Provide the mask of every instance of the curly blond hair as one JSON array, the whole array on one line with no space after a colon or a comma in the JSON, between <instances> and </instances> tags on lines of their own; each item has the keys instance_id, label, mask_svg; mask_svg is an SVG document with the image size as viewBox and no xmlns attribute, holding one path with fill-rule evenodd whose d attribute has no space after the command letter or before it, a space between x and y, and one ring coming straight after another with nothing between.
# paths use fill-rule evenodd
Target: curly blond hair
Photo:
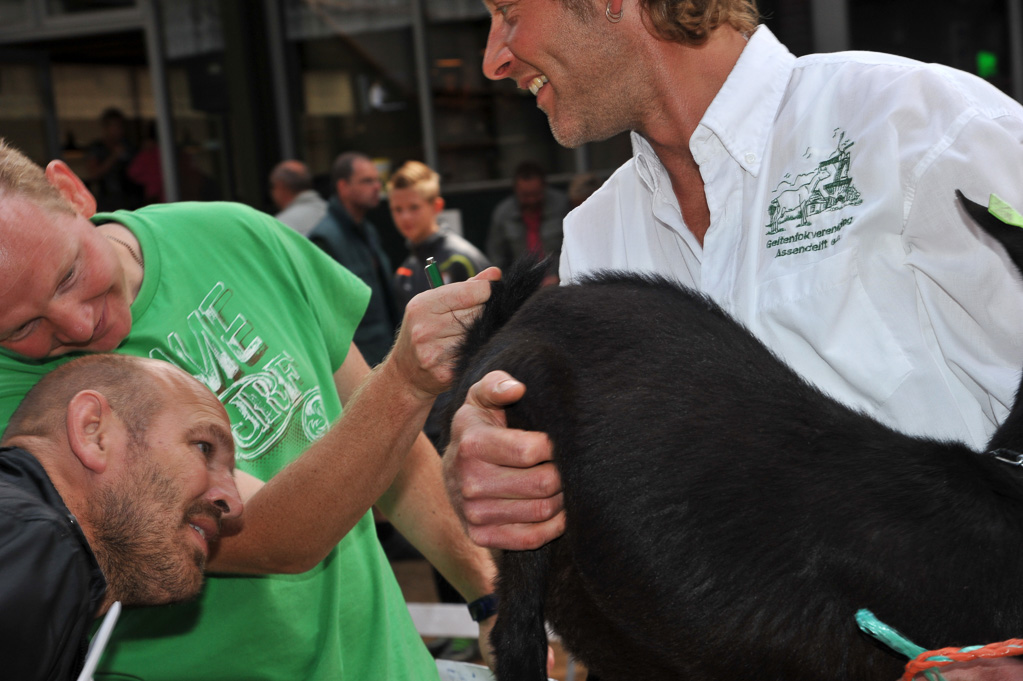
<instances>
[{"instance_id":1,"label":"curly blond hair","mask_svg":"<svg viewBox=\"0 0 1023 681\"><path fill-rule=\"evenodd\" d=\"M74 208L48 181L42 168L5 140L0 137L0 198L10 195L16 195L30 200L45 209L74 214Z\"/></svg>"},{"instance_id":2,"label":"curly blond hair","mask_svg":"<svg viewBox=\"0 0 1023 681\"><path fill-rule=\"evenodd\" d=\"M657 34L665 40L686 44L699 44L705 41L711 31L721 25L729 25L744 34L750 34L759 23L759 13L756 6L756 0L639 0ZM571 10L584 18L591 18L595 15L592 0L560 0Z\"/></svg>"},{"instance_id":3,"label":"curly blond hair","mask_svg":"<svg viewBox=\"0 0 1023 681\"><path fill-rule=\"evenodd\" d=\"M750 34L760 22L755 0L641 0L658 35L666 40L689 44L698 44L704 41L712 30L722 25L729 25L744 34Z\"/></svg>"}]
</instances>

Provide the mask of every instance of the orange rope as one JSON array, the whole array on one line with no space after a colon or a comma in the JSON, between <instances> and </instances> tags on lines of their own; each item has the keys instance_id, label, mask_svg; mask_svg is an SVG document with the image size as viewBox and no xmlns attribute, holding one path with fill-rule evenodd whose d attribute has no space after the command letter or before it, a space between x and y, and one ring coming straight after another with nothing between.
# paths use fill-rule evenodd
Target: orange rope
<instances>
[{"instance_id":1,"label":"orange rope","mask_svg":"<svg viewBox=\"0 0 1023 681\"><path fill-rule=\"evenodd\" d=\"M966 652L958 648L946 648L922 653L908 663L902 681L910 681L920 673L932 668L945 666L953 663L967 661L982 658L996 658L1023 655L1023 639L1010 639L1003 642L992 643ZM941 657L946 659L930 659L935 657Z\"/></svg>"}]
</instances>

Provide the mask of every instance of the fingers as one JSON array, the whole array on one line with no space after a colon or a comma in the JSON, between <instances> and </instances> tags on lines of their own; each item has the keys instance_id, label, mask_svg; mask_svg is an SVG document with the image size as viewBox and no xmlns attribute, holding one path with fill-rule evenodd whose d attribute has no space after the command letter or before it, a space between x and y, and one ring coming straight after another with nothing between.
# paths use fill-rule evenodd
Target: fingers
<instances>
[{"instance_id":1,"label":"fingers","mask_svg":"<svg viewBox=\"0 0 1023 681\"><path fill-rule=\"evenodd\" d=\"M457 476L459 496L464 500L494 499L510 500L547 499L561 493L561 481L557 470L551 461L551 445L544 434L481 425L474 428L458 442L456 455L452 460L453 474ZM521 518L527 522L534 518Z\"/></svg>"},{"instance_id":2,"label":"fingers","mask_svg":"<svg viewBox=\"0 0 1023 681\"><path fill-rule=\"evenodd\" d=\"M545 434L506 428L504 407L520 399L527 388L505 372L495 370L469 389L465 404L458 410L452 423L452 439L444 458L445 481L449 496L471 539L480 546L515 550L536 549L564 532L564 517L560 475L552 461L552 445Z\"/></svg>"},{"instance_id":3,"label":"fingers","mask_svg":"<svg viewBox=\"0 0 1023 681\"><path fill-rule=\"evenodd\" d=\"M469 280L480 280L495 281L501 279L502 274L500 269L492 266L478 273Z\"/></svg>"},{"instance_id":4,"label":"fingers","mask_svg":"<svg viewBox=\"0 0 1023 681\"><path fill-rule=\"evenodd\" d=\"M559 537L564 533L565 527L564 515L562 514L544 523L515 524L480 526L467 526L467 533L471 540L478 545L485 548L515 551L533 550L541 547Z\"/></svg>"},{"instance_id":5,"label":"fingers","mask_svg":"<svg viewBox=\"0 0 1023 681\"><path fill-rule=\"evenodd\" d=\"M519 382L506 372L502 371L492 371L471 387L466 396L465 404L485 410L500 409L521 399L525 392L525 385ZM491 423L504 425L504 419L503 410L498 413L489 414ZM474 416L483 418L483 414L469 410L464 416L467 420Z\"/></svg>"},{"instance_id":6,"label":"fingers","mask_svg":"<svg viewBox=\"0 0 1023 681\"><path fill-rule=\"evenodd\" d=\"M504 407L520 399L525 391L525 386L503 372L491 372L469 390L466 401L455 414L451 430L452 436L446 463L459 498L468 499L492 498L509 499L527 499L548 498L560 493L560 478L552 462L552 445L545 434L507 428Z\"/></svg>"},{"instance_id":7,"label":"fingers","mask_svg":"<svg viewBox=\"0 0 1023 681\"><path fill-rule=\"evenodd\" d=\"M423 313L434 314L452 314L462 327L472 322L490 296L490 282L500 280L502 271L495 267L489 267L468 280L425 291L414 297L410 303L417 301L424 307Z\"/></svg>"},{"instance_id":8,"label":"fingers","mask_svg":"<svg viewBox=\"0 0 1023 681\"><path fill-rule=\"evenodd\" d=\"M550 497L523 499L482 498L478 499L463 499L463 511L467 525L474 527L485 527L501 524L523 524L547 522L557 517L563 509L563 495L559 493Z\"/></svg>"},{"instance_id":9,"label":"fingers","mask_svg":"<svg viewBox=\"0 0 1023 681\"><path fill-rule=\"evenodd\" d=\"M481 305L490 297L490 281L500 279L500 271L495 268L489 268L470 279L462 282L457 282L422 292L414 297L430 301L439 307L454 310L466 309Z\"/></svg>"},{"instance_id":10,"label":"fingers","mask_svg":"<svg viewBox=\"0 0 1023 681\"><path fill-rule=\"evenodd\" d=\"M422 292L414 297L408 304L403 325L427 324L451 331L460 336L464 330L464 326L475 318L490 295L490 279L475 278L463 282L459 282ZM452 315L457 324L452 323L453 319L444 319Z\"/></svg>"},{"instance_id":11,"label":"fingers","mask_svg":"<svg viewBox=\"0 0 1023 681\"><path fill-rule=\"evenodd\" d=\"M474 543L484 547L511 550L523 550L539 548L564 532L564 500L560 490L560 478L552 463L546 463L532 469L521 469L487 464L477 470L490 471L480 474L467 473L461 490L449 488L449 495L459 500L455 504L464 522L467 533ZM555 494L547 494L551 488L558 489ZM492 482L487 478L499 478Z\"/></svg>"},{"instance_id":12,"label":"fingers","mask_svg":"<svg viewBox=\"0 0 1023 681\"><path fill-rule=\"evenodd\" d=\"M402 326L389 358L405 379L425 397L431 397L444 391L452 380L451 366L453 355L467 328L475 318L490 295L490 279L481 278L452 284L421 293L412 299L407 306Z\"/></svg>"}]
</instances>

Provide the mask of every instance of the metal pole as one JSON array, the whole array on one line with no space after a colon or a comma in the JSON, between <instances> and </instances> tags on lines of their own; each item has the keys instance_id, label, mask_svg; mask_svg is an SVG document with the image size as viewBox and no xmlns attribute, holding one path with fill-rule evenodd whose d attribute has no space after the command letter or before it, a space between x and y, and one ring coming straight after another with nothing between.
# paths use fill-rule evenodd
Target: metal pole
<instances>
[{"instance_id":1,"label":"metal pole","mask_svg":"<svg viewBox=\"0 0 1023 681\"><path fill-rule=\"evenodd\" d=\"M47 150L49 159L57 159L62 157L62 152L58 119L56 109L50 60L44 56L35 61L35 67L40 98L42 106Z\"/></svg>"},{"instance_id":2,"label":"metal pole","mask_svg":"<svg viewBox=\"0 0 1023 681\"><path fill-rule=\"evenodd\" d=\"M414 57L416 64L416 75L425 163L433 169L438 171L438 152L434 129L433 102L429 76L429 56L427 46L425 19L424 0L412 0L411 4L414 45Z\"/></svg>"},{"instance_id":3,"label":"metal pole","mask_svg":"<svg viewBox=\"0 0 1023 681\"><path fill-rule=\"evenodd\" d=\"M812 23L814 34L814 52L831 52L848 50L850 46L850 36L848 16L847 0L811 0Z\"/></svg>"},{"instance_id":4,"label":"metal pole","mask_svg":"<svg viewBox=\"0 0 1023 681\"><path fill-rule=\"evenodd\" d=\"M574 162L575 167L573 172L577 174L587 172L589 169L589 144L585 144L577 147L573 150Z\"/></svg>"},{"instance_id":5,"label":"metal pole","mask_svg":"<svg viewBox=\"0 0 1023 681\"><path fill-rule=\"evenodd\" d=\"M1011 50L1012 89L1011 94L1018 101L1023 102L1023 0L1008 0L1009 30L1009 39Z\"/></svg>"},{"instance_id":6,"label":"metal pole","mask_svg":"<svg viewBox=\"0 0 1023 681\"><path fill-rule=\"evenodd\" d=\"M289 85L285 55L286 32L283 26L283 13L280 0L265 0L264 4L266 16L268 47L279 140L280 160L297 158L295 139L295 123L290 104L292 100L292 90Z\"/></svg>"},{"instance_id":7,"label":"metal pole","mask_svg":"<svg viewBox=\"0 0 1023 681\"><path fill-rule=\"evenodd\" d=\"M160 0L141 0L140 5L143 12L146 40L147 58L153 90L154 103L164 194L166 202L175 202L181 199L179 183L176 142L173 129L172 108L166 68L162 21L159 4Z\"/></svg>"}]
</instances>

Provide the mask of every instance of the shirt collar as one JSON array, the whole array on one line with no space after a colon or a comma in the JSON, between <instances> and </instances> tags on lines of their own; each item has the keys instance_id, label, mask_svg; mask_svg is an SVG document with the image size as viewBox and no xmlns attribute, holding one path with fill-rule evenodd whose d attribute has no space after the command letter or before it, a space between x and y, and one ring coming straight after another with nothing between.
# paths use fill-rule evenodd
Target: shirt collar
<instances>
[{"instance_id":1,"label":"shirt collar","mask_svg":"<svg viewBox=\"0 0 1023 681\"><path fill-rule=\"evenodd\" d=\"M758 174L769 135L783 96L790 80L795 58L777 39L766 26L761 25L755 30L722 87L705 113L690 142L691 147L707 136L714 135L738 164L754 176ZM631 132L631 138L637 174L650 191L656 192L664 172L663 167L648 141L636 132Z\"/></svg>"},{"instance_id":2,"label":"shirt collar","mask_svg":"<svg viewBox=\"0 0 1023 681\"><path fill-rule=\"evenodd\" d=\"M759 26L750 38L739 59L703 117L693 137L697 138L705 127L710 134L716 135L730 155L748 172L757 176L767 141L783 97L791 77L795 58L777 39L766 26Z\"/></svg>"},{"instance_id":3,"label":"shirt collar","mask_svg":"<svg viewBox=\"0 0 1023 681\"><path fill-rule=\"evenodd\" d=\"M322 199L318 193L313 189L306 189L295 196L293 203L314 203Z\"/></svg>"},{"instance_id":4,"label":"shirt collar","mask_svg":"<svg viewBox=\"0 0 1023 681\"><path fill-rule=\"evenodd\" d=\"M337 195L333 195L330 199L328 208L335 213L335 216L339 222L351 224L365 233L368 220L365 216L361 222L356 222L353 216L347 210Z\"/></svg>"},{"instance_id":5,"label":"shirt collar","mask_svg":"<svg viewBox=\"0 0 1023 681\"><path fill-rule=\"evenodd\" d=\"M660 183L661 175L664 171L663 167L648 141L637 132L632 131L630 137L632 145L633 159L637 174L643 183L651 193L656 193Z\"/></svg>"}]
</instances>

